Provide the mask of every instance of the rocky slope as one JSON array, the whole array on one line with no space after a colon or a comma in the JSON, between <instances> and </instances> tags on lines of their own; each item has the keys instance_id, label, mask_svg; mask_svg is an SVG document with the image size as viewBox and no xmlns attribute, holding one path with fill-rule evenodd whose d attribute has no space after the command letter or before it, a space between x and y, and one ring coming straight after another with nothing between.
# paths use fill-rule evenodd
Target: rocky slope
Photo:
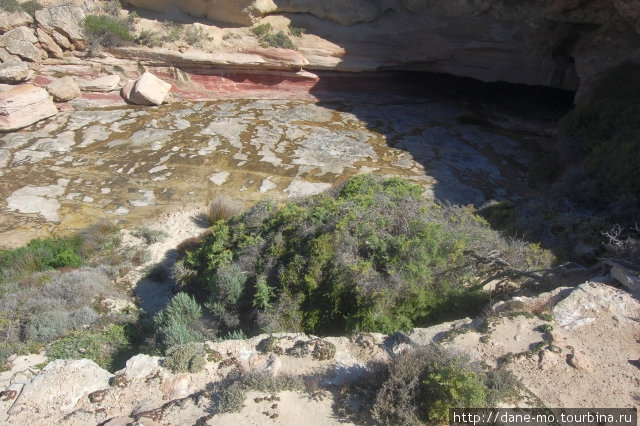
<instances>
[{"instance_id":1,"label":"rocky slope","mask_svg":"<svg viewBox=\"0 0 640 426\"><path fill-rule=\"evenodd\" d=\"M462 320L389 336L377 334L358 334L348 337L318 338L301 334L262 335L246 340L208 342L209 359L203 372L175 374L163 367L163 358L139 354L127 361L126 368L112 375L89 360L57 360L40 370L33 366L45 360L41 355L14 357L11 371L0 373L0 419L5 424L125 425L230 424L298 424L310 418L317 424L349 424L359 418L358 401L339 396L345 385L357 384L371 361L388 362L404 351L432 343L467 353L493 367L502 362L517 376L525 387L520 405L558 407L638 407L638 367L640 302L629 293L616 288L610 277L600 277L571 288L562 288L531 298L517 298L494 306L494 313L485 320ZM275 377L284 374L302 377L314 387L312 391L249 392L239 404L240 412L220 413L214 408L228 383L251 372L263 372ZM355 408L349 414L339 409L346 406Z\"/></svg>"}]
</instances>

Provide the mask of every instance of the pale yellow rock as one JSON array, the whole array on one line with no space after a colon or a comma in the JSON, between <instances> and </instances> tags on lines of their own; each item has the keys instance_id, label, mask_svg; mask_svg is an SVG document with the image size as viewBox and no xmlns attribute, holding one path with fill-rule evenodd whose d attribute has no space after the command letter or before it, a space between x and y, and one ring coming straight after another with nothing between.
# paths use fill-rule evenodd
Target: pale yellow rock
<instances>
[{"instance_id":1,"label":"pale yellow rock","mask_svg":"<svg viewBox=\"0 0 640 426\"><path fill-rule=\"evenodd\" d=\"M19 129L30 125L41 120L55 115L58 111L46 89L29 84L17 86L6 92L0 94L0 131L7 131Z\"/></svg>"}]
</instances>

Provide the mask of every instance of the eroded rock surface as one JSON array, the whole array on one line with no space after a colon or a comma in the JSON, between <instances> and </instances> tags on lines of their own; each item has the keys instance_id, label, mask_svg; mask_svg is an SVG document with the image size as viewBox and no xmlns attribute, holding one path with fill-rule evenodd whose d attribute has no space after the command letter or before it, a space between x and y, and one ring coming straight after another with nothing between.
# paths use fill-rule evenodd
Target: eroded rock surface
<instances>
[{"instance_id":1,"label":"eroded rock surface","mask_svg":"<svg viewBox=\"0 0 640 426\"><path fill-rule=\"evenodd\" d=\"M29 84L25 84L13 88L6 92L0 94L0 131L9 131L19 129L30 125L44 119L56 115L58 111L46 89Z\"/></svg>"}]
</instances>

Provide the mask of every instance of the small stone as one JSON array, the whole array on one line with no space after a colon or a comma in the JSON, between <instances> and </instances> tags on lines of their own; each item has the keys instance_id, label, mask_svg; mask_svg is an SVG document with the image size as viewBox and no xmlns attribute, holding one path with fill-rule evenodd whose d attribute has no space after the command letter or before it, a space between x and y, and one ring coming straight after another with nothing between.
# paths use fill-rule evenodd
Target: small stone
<instances>
[{"instance_id":1,"label":"small stone","mask_svg":"<svg viewBox=\"0 0 640 426\"><path fill-rule=\"evenodd\" d=\"M572 367L578 370L584 371L588 371L588 372L592 371L592 365L590 360L583 354L578 353L574 353L567 356L567 363Z\"/></svg>"},{"instance_id":2,"label":"small stone","mask_svg":"<svg viewBox=\"0 0 640 426\"><path fill-rule=\"evenodd\" d=\"M70 76L66 76L55 80L50 83L47 87L48 92L53 96L54 101L59 102L66 102L80 96L81 92L80 88L73 78Z\"/></svg>"}]
</instances>

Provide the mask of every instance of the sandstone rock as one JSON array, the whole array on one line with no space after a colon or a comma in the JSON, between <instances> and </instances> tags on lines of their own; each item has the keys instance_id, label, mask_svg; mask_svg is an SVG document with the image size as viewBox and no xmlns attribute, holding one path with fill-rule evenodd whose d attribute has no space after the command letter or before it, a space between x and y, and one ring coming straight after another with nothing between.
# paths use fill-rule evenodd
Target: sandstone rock
<instances>
[{"instance_id":1,"label":"sandstone rock","mask_svg":"<svg viewBox=\"0 0 640 426\"><path fill-rule=\"evenodd\" d=\"M18 83L23 81L27 79L32 73L32 72L29 68L24 62L19 59L10 59L0 64L0 83Z\"/></svg>"},{"instance_id":2,"label":"sandstone rock","mask_svg":"<svg viewBox=\"0 0 640 426\"><path fill-rule=\"evenodd\" d=\"M118 85L120 81L120 77L116 75L108 75L87 82L81 83L80 87L83 91L100 92L109 92L117 89Z\"/></svg>"},{"instance_id":3,"label":"sandstone rock","mask_svg":"<svg viewBox=\"0 0 640 426\"><path fill-rule=\"evenodd\" d=\"M171 84L164 82L151 73L145 72L136 82L132 90L131 90L129 98L125 98L125 100L138 105L161 105L166 99L171 88Z\"/></svg>"},{"instance_id":4,"label":"sandstone rock","mask_svg":"<svg viewBox=\"0 0 640 426\"><path fill-rule=\"evenodd\" d=\"M20 59L18 56L11 54L3 47L0 47L0 62L4 62L11 59Z\"/></svg>"},{"instance_id":5,"label":"sandstone rock","mask_svg":"<svg viewBox=\"0 0 640 426\"><path fill-rule=\"evenodd\" d=\"M16 55L26 60L33 62L38 62L46 58L47 56L45 52L36 46L38 45L38 40L34 33L31 29L24 27L19 27L11 30L0 36L0 46L4 47L9 53Z\"/></svg>"},{"instance_id":6,"label":"sandstone rock","mask_svg":"<svg viewBox=\"0 0 640 426\"><path fill-rule=\"evenodd\" d=\"M56 31L69 39L75 48L79 49L83 49L88 45L84 39L82 24L85 14L81 8L70 4L65 4L36 11L35 16L37 22L40 27L49 34L53 36L53 32Z\"/></svg>"},{"instance_id":7,"label":"sandstone rock","mask_svg":"<svg viewBox=\"0 0 640 426\"><path fill-rule=\"evenodd\" d=\"M47 87L48 91L56 102L66 102L80 96L81 92L80 88L73 78L70 76L66 76L52 81Z\"/></svg>"},{"instance_id":8,"label":"sandstone rock","mask_svg":"<svg viewBox=\"0 0 640 426\"><path fill-rule=\"evenodd\" d=\"M189 395L189 386L191 379L188 374L181 374L164 380L161 386L162 391L165 399L171 400L176 399L184 398Z\"/></svg>"},{"instance_id":9,"label":"sandstone rock","mask_svg":"<svg viewBox=\"0 0 640 426\"><path fill-rule=\"evenodd\" d=\"M567 355L567 363L572 367L578 370L587 371L592 371L592 366L591 362L587 356L583 354L578 353L575 353Z\"/></svg>"},{"instance_id":10,"label":"sandstone rock","mask_svg":"<svg viewBox=\"0 0 640 426\"><path fill-rule=\"evenodd\" d=\"M568 330L574 330L585 326L595 321L601 311L614 312L619 315L630 314L635 307L633 298L627 293L619 290L607 284L607 278L602 278L601 281L594 280L582 284L577 287L565 298L557 303L554 307L552 311L555 320L559 325Z\"/></svg>"},{"instance_id":11,"label":"sandstone rock","mask_svg":"<svg viewBox=\"0 0 640 426\"><path fill-rule=\"evenodd\" d=\"M33 23L33 18L28 14L22 11L16 12L11 12L2 11L0 14L0 32L6 32L12 29L17 27L29 25Z\"/></svg>"},{"instance_id":12,"label":"sandstone rock","mask_svg":"<svg viewBox=\"0 0 640 426\"><path fill-rule=\"evenodd\" d=\"M160 364L159 362L161 358L156 356L151 356L144 354L139 354L127 360L125 369L119 373L124 373L128 379L143 379L160 370Z\"/></svg>"},{"instance_id":13,"label":"sandstone rock","mask_svg":"<svg viewBox=\"0 0 640 426\"><path fill-rule=\"evenodd\" d=\"M612 268L610 272L611 276L621 284L626 287L633 292L640 294L640 271L635 268L631 265L625 265L621 263L612 263Z\"/></svg>"},{"instance_id":14,"label":"sandstone rock","mask_svg":"<svg viewBox=\"0 0 640 426\"><path fill-rule=\"evenodd\" d=\"M81 360L57 360L50 363L23 388L22 392L9 412L10 415L17 414L24 410L31 410L37 412L39 416L45 416L49 413L71 413L80 399L97 390L108 388L111 374L90 360L83 359Z\"/></svg>"},{"instance_id":15,"label":"sandstone rock","mask_svg":"<svg viewBox=\"0 0 640 426\"><path fill-rule=\"evenodd\" d=\"M16 87L4 93L0 94L0 131L7 131L19 129L30 125L38 121L55 115L58 111L46 89L37 87L29 84L25 84Z\"/></svg>"},{"instance_id":16,"label":"sandstone rock","mask_svg":"<svg viewBox=\"0 0 640 426\"><path fill-rule=\"evenodd\" d=\"M131 97L131 94L135 86L136 80L128 80L123 86L121 90L121 97L126 100L129 101Z\"/></svg>"},{"instance_id":17,"label":"sandstone rock","mask_svg":"<svg viewBox=\"0 0 640 426\"><path fill-rule=\"evenodd\" d=\"M72 44L68 38L59 32L54 30L49 34L56 43L57 44L63 49L68 50L75 50L75 46Z\"/></svg>"},{"instance_id":18,"label":"sandstone rock","mask_svg":"<svg viewBox=\"0 0 640 426\"><path fill-rule=\"evenodd\" d=\"M538 368L542 370L547 370L552 369L560 363L561 357L557 354L548 350L540 351L539 359Z\"/></svg>"},{"instance_id":19,"label":"sandstone rock","mask_svg":"<svg viewBox=\"0 0 640 426\"><path fill-rule=\"evenodd\" d=\"M53 38L40 28L39 27L36 31L38 40L45 51L47 51L51 57L62 58L63 54L62 50L54 40Z\"/></svg>"}]
</instances>

